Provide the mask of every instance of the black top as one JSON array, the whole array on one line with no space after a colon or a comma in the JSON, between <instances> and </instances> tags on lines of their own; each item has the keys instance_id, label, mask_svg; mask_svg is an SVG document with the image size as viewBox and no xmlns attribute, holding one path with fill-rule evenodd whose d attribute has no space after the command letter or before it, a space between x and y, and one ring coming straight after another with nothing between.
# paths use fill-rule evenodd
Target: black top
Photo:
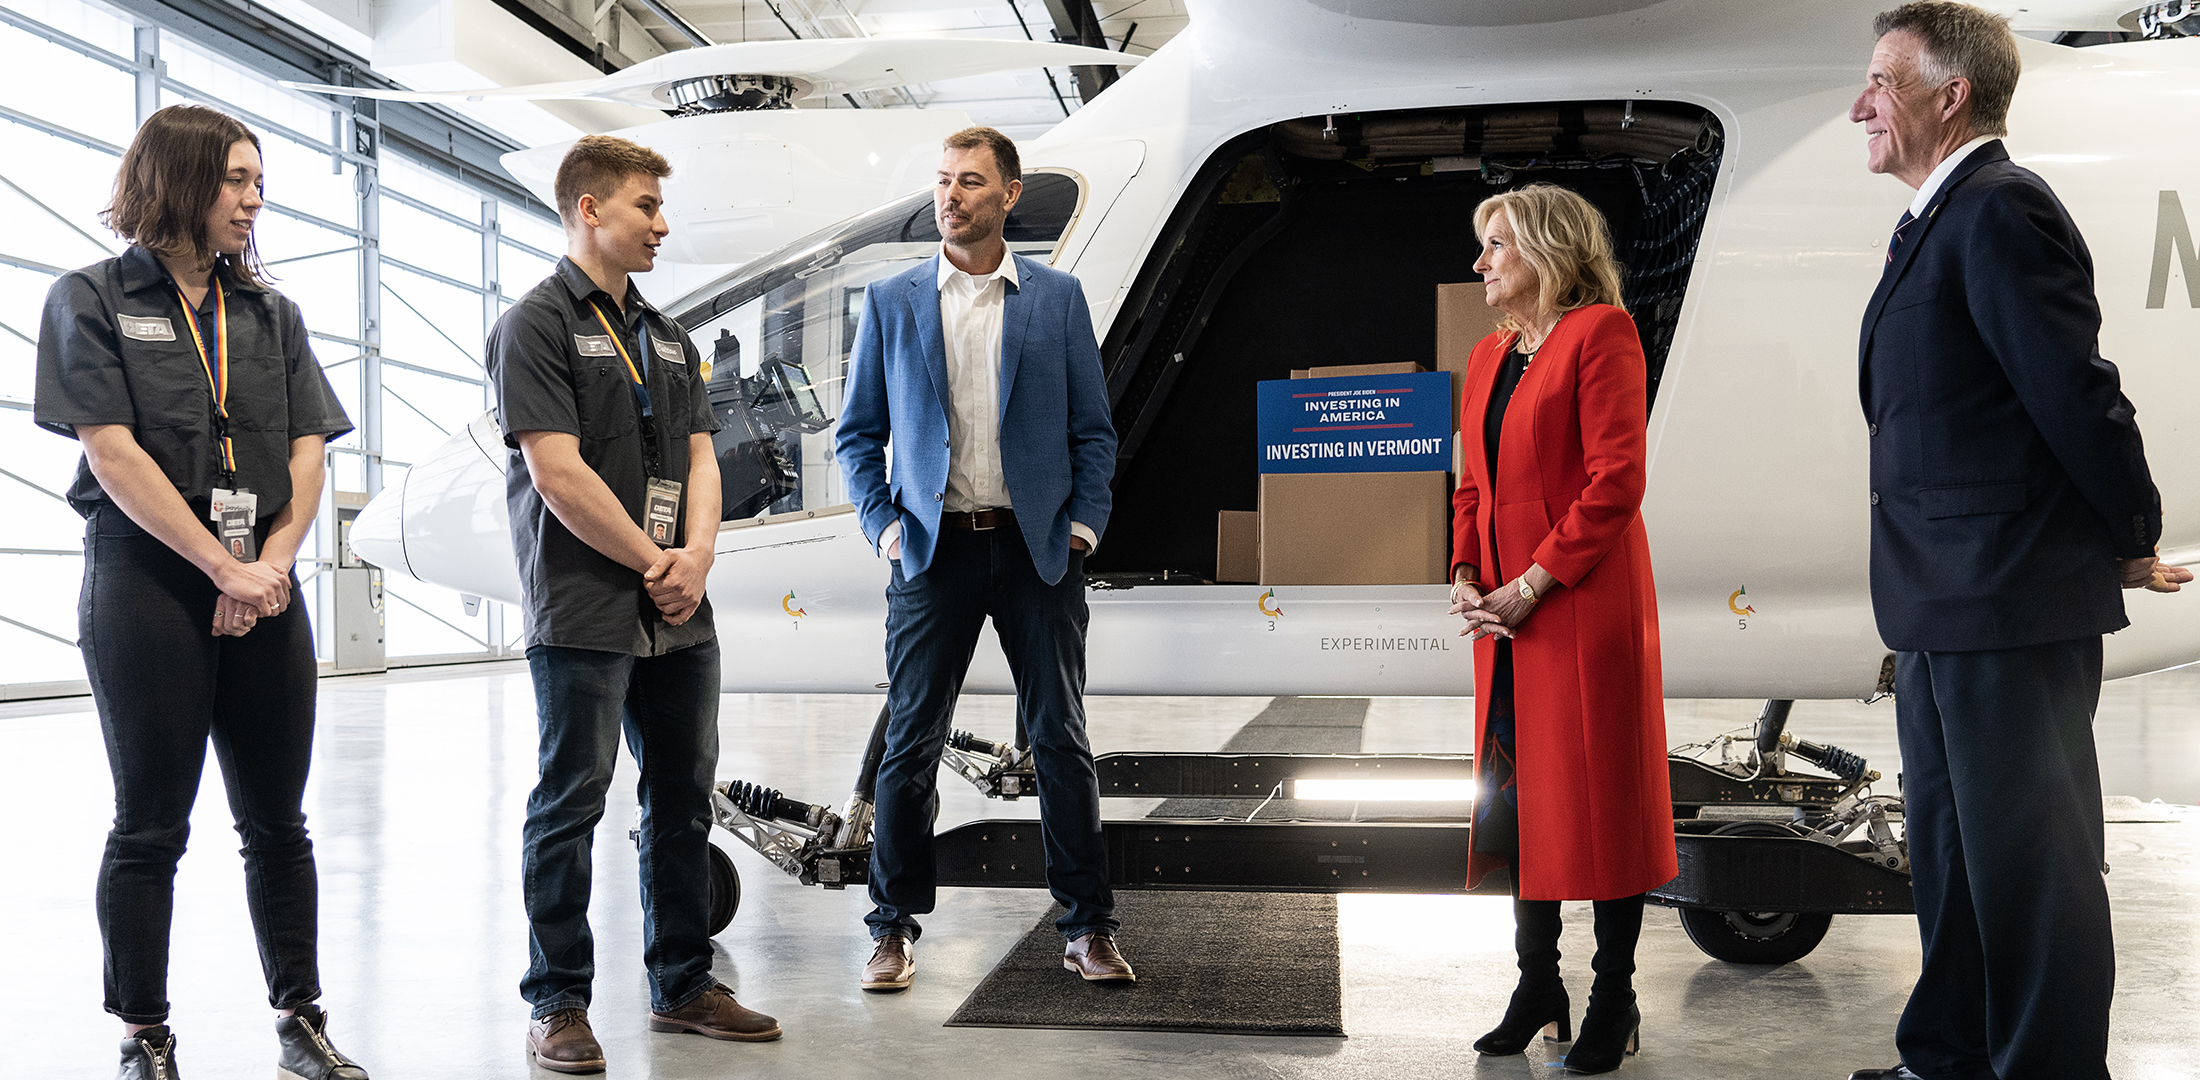
<instances>
[{"instance_id":1,"label":"black top","mask_svg":"<svg viewBox=\"0 0 2200 1080\"><path fill-rule=\"evenodd\" d=\"M1501 364L1492 392L1484 425L1484 439L1489 472L1494 485L1504 418L1510 402L1528 366L1530 354L1524 354L1516 347L1509 351Z\"/></svg>"},{"instance_id":2,"label":"black top","mask_svg":"<svg viewBox=\"0 0 2200 1080\"><path fill-rule=\"evenodd\" d=\"M280 292L242 280L224 260L214 273L226 297L229 349L228 432L237 462L234 477L222 476L215 400L188 325L183 299L165 267L144 247L134 246L123 254L63 275L50 288L41 318L33 418L43 428L74 438L76 425L121 424L132 427L136 440L203 520L213 486L245 488L257 494L259 519L267 522L290 500L289 442L312 434L333 439L353 429L313 354L298 307ZM82 515L112 501L82 459L67 499ZM196 317L210 359L217 359L216 296L210 287Z\"/></svg>"},{"instance_id":3,"label":"black top","mask_svg":"<svg viewBox=\"0 0 2200 1080\"><path fill-rule=\"evenodd\" d=\"M1904 651L1969 651L2018 648L2116 631L2128 624L2115 560L2151 554L2161 532L2161 509L2132 404L2121 391L2119 371L2097 350L2101 319L2092 260L2076 224L2043 180L2012 162L1997 140L1986 143L1955 168L1925 214L1908 226L1864 315L1860 347L1860 394L1870 459L1871 583L1877 625L1888 648Z\"/></svg>"},{"instance_id":4,"label":"black top","mask_svg":"<svg viewBox=\"0 0 2200 1080\"><path fill-rule=\"evenodd\" d=\"M718 431L700 373L700 354L685 332L629 286L624 311L568 257L498 320L487 339L487 363L508 448L507 502L527 621L526 643L601 650L639 656L660 655L712 639L715 633L708 599L685 624L667 625L645 592L640 574L602 554L574 535L553 515L535 488L516 435L526 431L555 431L578 436L582 460L601 477L639 527L645 520L647 482L652 477L687 483L689 434ZM642 371L653 416L648 419L618 343ZM680 536L686 537L685 509L691 493L683 490ZM599 309L618 335L617 345L605 332Z\"/></svg>"}]
</instances>

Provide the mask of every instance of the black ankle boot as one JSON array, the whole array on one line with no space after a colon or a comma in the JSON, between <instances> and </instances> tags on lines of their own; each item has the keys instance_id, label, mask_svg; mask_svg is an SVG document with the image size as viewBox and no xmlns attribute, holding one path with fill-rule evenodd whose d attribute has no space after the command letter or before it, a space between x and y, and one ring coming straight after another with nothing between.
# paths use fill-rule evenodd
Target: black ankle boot
<instances>
[{"instance_id":1,"label":"black ankle boot","mask_svg":"<svg viewBox=\"0 0 2200 1080\"><path fill-rule=\"evenodd\" d=\"M1516 922L1515 944L1521 976L1500 1025L1476 1041L1473 1048L1484 1055L1505 1056L1522 1053L1541 1029L1547 1040L1564 1042L1571 1038L1570 1003L1560 978L1558 941L1560 934L1559 904L1555 901L1531 901L1514 898Z\"/></svg>"},{"instance_id":2,"label":"black ankle boot","mask_svg":"<svg viewBox=\"0 0 2200 1080\"><path fill-rule=\"evenodd\" d=\"M121 1060L116 1080L179 1080L175 1059L175 1038L167 1025L158 1025L141 1031L120 1043Z\"/></svg>"},{"instance_id":3,"label":"black ankle boot","mask_svg":"<svg viewBox=\"0 0 2200 1080\"><path fill-rule=\"evenodd\" d=\"M1632 998L1621 1004L1593 992L1578 1038L1562 1063L1570 1073L1586 1075L1606 1073L1617 1069L1627 1056L1633 1056L1639 1048L1640 1013Z\"/></svg>"},{"instance_id":4,"label":"black ankle boot","mask_svg":"<svg viewBox=\"0 0 2200 1080\"><path fill-rule=\"evenodd\" d=\"M327 1016L318 1006L309 1004L298 1008L293 1016L277 1018L276 1026L280 1047L278 1075L283 1080L369 1080L367 1071L347 1058L330 1043L326 1034Z\"/></svg>"},{"instance_id":5,"label":"black ankle boot","mask_svg":"<svg viewBox=\"0 0 2200 1080\"><path fill-rule=\"evenodd\" d=\"M1591 965L1595 976L1580 1035L1563 1062L1569 1072L1586 1075L1611 1072L1639 1049L1640 1015L1631 983L1645 897L1641 895L1595 903L1595 934L1598 946Z\"/></svg>"}]
</instances>

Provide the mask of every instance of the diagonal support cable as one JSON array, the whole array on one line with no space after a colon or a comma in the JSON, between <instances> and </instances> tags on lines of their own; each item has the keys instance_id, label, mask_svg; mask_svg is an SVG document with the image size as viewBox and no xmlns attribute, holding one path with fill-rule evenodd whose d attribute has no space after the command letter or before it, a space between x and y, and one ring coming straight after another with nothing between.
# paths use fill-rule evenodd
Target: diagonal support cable
<instances>
[{"instance_id":1,"label":"diagonal support cable","mask_svg":"<svg viewBox=\"0 0 2200 1080\"><path fill-rule=\"evenodd\" d=\"M432 330L453 346L460 354L486 373L485 365L470 354L465 348L447 334L431 319L393 288L384 279L380 286L419 318Z\"/></svg>"},{"instance_id":2,"label":"diagonal support cable","mask_svg":"<svg viewBox=\"0 0 2200 1080\"><path fill-rule=\"evenodd\" d=\"M67 503L66 497L51 490L37 483L5 469L0 467L0 475L18 482L48 496Z\"/></svg>"},{"instance_id":3,"label":"diagonal support cable","mask_svg":"<svg viewBox=\"0 0 2200 1080\"><path fill-rule=\"evenodd\" d=\"M435 614L419 604L386 588L383 595L403 603L435 621L444 625L487 650L494 650L496 647L462 628Z\"/></svg>"},{"instance_id":4,"label":"diagonal support cable","mask_svg":"<svg viewBox=\"0 0 2200 1080\"><path fill-rule=\"evenodd\" d=\"M64 638L35 626L9 617L5 615L0 615L0 621L74 649L79 647L79 642L72 639Z\"/></svg>"},{"instance_id":5,"label":"diagonal support cable","mask_svg":"<svg viewBox=\"0 0 2200 1080\"><path fill-rule=\"evenodd\" d=\"M5 186L43 211L57 221L84 238L107 255L120 254L109 245L15 183L4 174L0 174L0 184Z\"/></svg>"}]
</instances>

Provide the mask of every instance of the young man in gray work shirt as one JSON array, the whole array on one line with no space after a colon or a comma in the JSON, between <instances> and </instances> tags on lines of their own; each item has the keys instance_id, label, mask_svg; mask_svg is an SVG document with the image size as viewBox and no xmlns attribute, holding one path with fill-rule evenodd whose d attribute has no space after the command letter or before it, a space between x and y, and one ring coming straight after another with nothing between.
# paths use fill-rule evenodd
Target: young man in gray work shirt
<instances>
[{"instance_id":1,"label":"young man in gray work shirt","mask_svg":"<svg viewBox=\"0 0 2200 1080\"><path fill-rule=\"evenodd\" d=\"M695 347L684 332L632 289L627 275L650 270L666 228L659 180L671 172L663 156L627 140L590 135L567 152L556 177L556 200L569 245L555 272L500 318L488 337L486 357L511 455L506 496L525 603L527 657L538 701L539 781L529 798L523 836L523 892L530 925L530 965L520 989L531 1006L528 1053L541 1067L567 1073L602 1072L606 1063L587 1019L594 965L588 917L593 829L602 816L622 730L641 768L640 874L652 1029L755 1042L780 1037L777 1021L742 1007L713 976L708 930L707 835L718 742L719 653L705 590L722 500L712 443L713 420Z\"/></svg>"}]
</instances>

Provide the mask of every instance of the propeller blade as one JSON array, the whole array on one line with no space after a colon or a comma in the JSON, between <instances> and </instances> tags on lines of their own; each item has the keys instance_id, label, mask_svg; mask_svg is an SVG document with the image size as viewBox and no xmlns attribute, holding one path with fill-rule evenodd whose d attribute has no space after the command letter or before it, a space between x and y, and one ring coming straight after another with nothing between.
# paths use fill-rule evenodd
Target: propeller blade
<instances>
[{"instance_id":1,"label":"propeller blade","mask_svg":"<svg viewBox=\"0 0 2200 1080\"><path fill-rule=\"evenodd\" d=\"M285 81L282 86L332 95L421 102L589 99L660 109L675 105L666 87L683 81L717 75L779 75L802 85L800 96L836 95L1029 68L1069 66L1134 66L1145 58L1131 54L1064 43L985 39L875 38L747 42L682 50L655 57L600 79L459 91L382 90Z\"/></svg>"}]
</instances>

